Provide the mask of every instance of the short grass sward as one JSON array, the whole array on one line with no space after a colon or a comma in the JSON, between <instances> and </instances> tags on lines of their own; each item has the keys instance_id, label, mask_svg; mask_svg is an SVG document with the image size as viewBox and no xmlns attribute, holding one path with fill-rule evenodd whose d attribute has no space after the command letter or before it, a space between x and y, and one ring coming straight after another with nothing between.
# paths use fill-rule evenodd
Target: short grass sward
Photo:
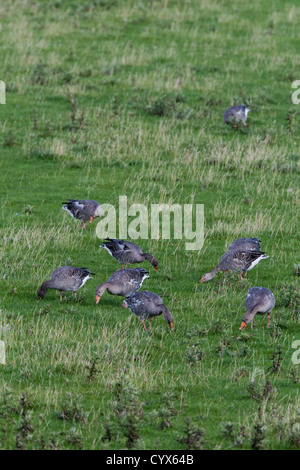
<instances>
[{"instance_id":1,"label":"short grass sward","mask_svg":"<svg viewBox=\"0 0 300 470\"><path fill-rule=\"evenodd\" d=\"M299 338L299 134L300 114L297 106L291 103L292 83L296 78L297 41L299 8L291 2L256 0L249 2L154 0L150 2L120 1L58 1L54 2L9 0L0 6L1 30L1 78L6 84L6 105L0 105L1 153L0 338L6 345L6 365L0 365L0 449L299 449L299 365L292 364L293 342ZM151 332L145 332L137 318L121 307L120 298L106 295L96 307L93 290L120 266L104 250L100 250L94 222L84 230L60 208L66 197L95 199L101 203L118 204L118 195L126 195L129 203L203 203L205 207L205 241L201 252L186 252L183 240L139 240L143 250L154 253L160 263L158 272L152 271L143 288L159 293L174 316L174 333L170 333L162 317L154 320ZM249 272L245 281L220 273L212 282L199 284L200 277L217 264L223 252L235 238L244 236L259 237L269 258ZM61 303L57 291L48 291L44 301L37 301L36 290L57 266L86 266L97 275L78 292L77 300L65 292ZM255 317L254 330L238 331L248 288L256 285L271 288L277 301L268 330L265 317ZM228 106L243 103L251 108L245 129L235 130L223 123L222 114Z\"/></svg>"}]
</instances>

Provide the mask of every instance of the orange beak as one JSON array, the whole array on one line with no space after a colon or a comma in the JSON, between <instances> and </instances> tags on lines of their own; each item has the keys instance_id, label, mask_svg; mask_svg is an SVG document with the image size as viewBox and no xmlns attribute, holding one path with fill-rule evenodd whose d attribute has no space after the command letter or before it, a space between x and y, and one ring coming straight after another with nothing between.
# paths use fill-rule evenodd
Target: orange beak
<instances>
[{"instance_id":1,"label":"orange beak","mask_svg":"<svg viewBox=\"0 0 300 470\"><path fill-rule=\"evenodd\" d=\"M89 221L91 224L94 218L91 216Z\"/></svg>"},{"instance_id":2,"label":"orange beak","mask_svg":"<svg viewBox=\"0 0 300 470\"><path fill-rule=\"evenodd\" d=\"M157 272L158 270L158 266L154 266L154 268Z\"/></svg>"},{"instance_id":3,"label":"orange beak","mask_svg":"<svg viewBox=\"0 0 300 470\"><path fill-rule=\"evenodd\" d=\"M98 304L101 298L99 295L96 295L96 304Z\"/></svg>"},{"instance_id":4,"label":"orange beak","mask_svg":"<svg viewBox=\"0 0 300 470\"><path fill-rule=\"evenodd\" d=\"M245 328L247 326L245 322L242 322L241 326L240 326L239 330L241 330Z\"/></svg>"},{"instance_id":5,"label":"orange beak","mask_svg":"<svg viewBox=\"0 0 300 470\"><path fill-rule=\"evenodd\" d=\"M173 323L168 323L169 327L172 332L173 329Z\"/></svg>"},{"instance_id":6,"label":"orange beak","mask_svg":"<svg viewBox=\"0 0 300 470\"><path fill-rule=\"evenodd\" d=\"M41 300L41 297L39 295L38 300Z\"/></svg>"},{"instance_id":7,"label":"orange beak","mask_svg":"<svg viewBox=\"0 0 300 470\"><path fill-rule=\"evenodd\" d=\"M203 276L200 281L201 282L205 282L205 280L204 276Z\"/></svg>"}]
</instances>

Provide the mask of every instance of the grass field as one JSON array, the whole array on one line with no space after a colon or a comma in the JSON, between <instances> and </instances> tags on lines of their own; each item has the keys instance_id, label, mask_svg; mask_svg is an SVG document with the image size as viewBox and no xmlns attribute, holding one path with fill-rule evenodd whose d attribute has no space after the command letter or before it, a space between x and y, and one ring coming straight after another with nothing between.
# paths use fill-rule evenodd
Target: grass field
<instances>
[{"instance_id":1,"label":"grass field","mask_svg":"<svg viewBox=\"0 0 300 470\"><path fill-rule=\"evenodd\" d=\"M299 224L300 108L291 101L293 81L297 79L299 45L298 36L300 8L293 1L157 0L32 1L8 0L0 6L1 46L0 79L6 83L6 105L0 105L1 151L0 340L5 341L6 365L0 365L0 449L291 449L300 447L299 365L292 362L293 342L299 339ZM174 316L174 330L171 334L162 316L154 320L151 332L145 332L139 320L121 306L123 299L105 294L97 306L93 290L121 266L100 247L95 221L84 230L61 207L66 198L92 199L117 206L120 195L127 195L128 204L183 203L205 204L205 241L201 251L185 251L185 240L139 240L141 247L159 260L158 273L145 261L151 277L144 282L143 289L158 293ZM258 237L269 257L249 272L244 283L235 274L220 274L209 283L198 283L203 274L211 270L234 239L244 237ZM97 275L80 290L76 299L67 292L60 303L58 292L50 290L43 301L37 301L37 290L55 268L63 265L86 266ZM277 300L269 329L264 316L254 318L254 329L239 331L247 290L255 285L271 288ZM223 123L223 112L229 105L243 103L251 108L245 129L234 130Z\"/></svg>"}]
</instances>

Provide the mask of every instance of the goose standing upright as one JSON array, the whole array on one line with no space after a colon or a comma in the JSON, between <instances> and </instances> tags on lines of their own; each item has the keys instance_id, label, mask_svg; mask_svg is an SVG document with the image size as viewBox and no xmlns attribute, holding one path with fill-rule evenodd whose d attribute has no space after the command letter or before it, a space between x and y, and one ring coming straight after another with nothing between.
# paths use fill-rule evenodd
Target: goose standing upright
<instances>
[{"instance_id":1,"label":"goose standing upright","mask_svg":"<svg viewBox=\"0 0 300 470\"><path fill-rule=\"evenodd\" d=\"M85 228L85 223L89 220L90 223L92 223L93 219L98 217L102 215L103 211L99 203L93 200L84 200L68 199L68 202L64 202L65 206L62 207L62 209L67 211L72 217L77 219L82 222L82 228Z\"/></svg>"},{"instance_id":2,"label":"goose standing upright","mask_svg":"<svg viewBox=\"0 0 300 470\"><path fill-rule=\"evenodd\" d=\"M238 127L236 126L241 122L245 128L246 126L247 113L251 110L244 105L238 105L236 106L232 106L227 109L224 113L223 117L224 121L226 124L230 124L234 127Z\"/></svg>"},{"instance_id":3,"label":"goose standing upright","mask_svg":"<svg viewBox=\"0 0 300 470\"><path fill-rule=\"evenodd\" d=\"M148 271L142 268L136 268L134 269L122 269L115 272L109 277L108 281L101 284L96 288L95 292L96 300L97 305L100 299L106 290L112 295L116 295L126 297L134 293L140 289L145 278L149 278Z\"/></svg>"},{"instance_id":4,"label":"goose standing upright","mask_svg":"<svg viewBox=\"0 0 300 470\"><path fill-rule=\"evenodd\" d=\"M121 263L122 269L128 264L134 264L143 262L147 259L157 271L158 269L158 262L155 257L148 253L144 253L138 245L132 242L116 239L108 239L99 247L105 248L111 256Z\"/></svg>"},{"instance_id":5,"label":"goose standing upright","mask_svg":"<svg viewBox=\"0 0 300 470\"><path fill-rule=\"evenodd\" d=\"M73 291L74 296L76 297L76 293L78 289L84 285L87 280L93 278L90 276L95 274L86 268L79 268L71 266L64 266L56 269L51 273L50 280L44 281L38 291L38 300L43 299L46 293L47 289L52 289L59 290L60 296L60 300L62 300L62 291Z\"/></svg>"},{"instance_id":6,"label":"goose standing upright","mask_svg":"<svg viewBox=\"0 0 300 470\"><path fill-rule=\"evenodd\" d=\"M268 321L267 324L267 328L269 325L270 315L273 308L275 304L275 298L271 290L267 288L261 287L254 287L250 288L246 296L245 305L247 312L242 318L242 323L239 329L242 330L251 322L251 329L253 329L253 319L256 314L262 315L267 313L267 317Z\"/></svg>"},{"instance_id":7,"label":"goose standing upright","mask_svg":"<svg viewBox=\"0 0 300 470\"><path fill-rule=\"evenodd\" d=\"M139 317L142 323L145 330L146 330L145 319L150 318L150 324L149 331L154 317L162 314L164 318L167 322L169 326L170 330L173 330L173 318L170 312L164 304L161 298L156 294L151 292L145 291L141 291L133 294L127 297L123 303L123 307L128 307L132 313Z\"/></svg>"},{"instance_id":8,"label":"goose standing upright","mask_svg":"<svg viewBox=\"0 0 300 470\"><path fill-rule=\"evenodd\" d=\"M233 250L227 252L223 254L217 266L208 273L204 274L200 281L201 282L209 281L215 277L217 270L228 272L227 271L239 272L239 277L243 280L242 273L249 271L262 259L266 259L270 256L265 256L265 252L255 251L249 251Z\"/></svg>"}]
</instances>

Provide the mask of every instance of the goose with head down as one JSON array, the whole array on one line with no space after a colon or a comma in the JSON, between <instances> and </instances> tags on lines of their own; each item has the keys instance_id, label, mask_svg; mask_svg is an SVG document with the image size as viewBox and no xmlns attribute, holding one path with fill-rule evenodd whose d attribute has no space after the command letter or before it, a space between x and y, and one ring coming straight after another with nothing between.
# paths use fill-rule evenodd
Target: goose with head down
<instances>
[{"instance_id":1,"label":"goose with head down","mask_svg":"<svg viewBox=\"0 0 300 470\"><path fill-rule=\"evenodd\" d=\"M269 258L267 257L264 252L256 251L251 251L233 250L227 252L223 254L217 266L208 273L204 274L200 282L209 281L214 278L218 270L226 272L228 271L239 272L239 276L243 281L242 273L249 271L257 264L258 264L260 260Z\"/></svg>"},{"instance_id":2,"label":"goose with head down","mask_svg":"<svg viewBox=\"0 0 300 470\"><path fill-rule=\"evenodd\" d=\"M123 303L123 307L128 307L132 313L139 317L144 328L146 331L145 320L149 318L150 320L150 324L149 331L152 324L153 318L162 314L164 318L167 322L169 326L170 330L173 330L173 317L169 310L164 304L162 300L157 294L151 292L145 291L141 291L133 294L127 297Z\"/></svg>"},{"instance_id":3,"label":"goose with head down","mask_svg":"<svg viewBox=\"0 0 300 470\"><path fill-rule=\"evenodd\" d=\"M87 221L91 223L95 218L99 217L104 213L99 203L93 200L84 200L68 199L68 202L64 202L65 206L62 207L62 209L67 211L72 217L81 221L82 223L82 228L84 228Z\"/></svg>"},{"instance_id":4,"label":"goose with head down","mask_svg":"<svg viewBox=\"0 0 300 470\"><path fill-rule=\"evenodd\" d=\"M267 314L267 328L269 325L270 315L273 308L275 304L275 298L271 290L267 288L261 287L254 287L250 288L246 296L245 305L247 312L242 318L242 323L239 329L241 330L245 328L251 322L251 329L253 329L253 319L256 314L261 315Z\"/></svg>"},{"instance_id":5,"label":"goose with head down","mask_svg":"<svg viewBox=\"0 0 300 470\"><path fill-rule=\"evenodd\" d=\"M93 273L86 268L81 268L70 266L65 266L55 269L51 274L50 279L42 283L42 284L38 291L38 300L43 299L46 293L47 289L54 289L59 291L60 295L60 300L62 300L62 291L72 291L75 297L77 290L83 286L87 280L92 278Z\"/></svg>"},{"instance_id":6,"label":"goose with head down","mask_svg":"<svg viewBox=\"0 0 300 470\"><path fill-rule=\"evenodd\" d=\"M116 239L108 239L99 247L105 248L111 256L121 263L122 269L128 264L132 264L141 263L147 259L156 270L158 269L158 262L156 258L148 253L143 253L142 249L136 244L132 242Z\"/></svg>"},{"instance_id":7,"label":"goose with head down","mask_svg":"<svg viewBox=\"0 0 300 470\"><path fill-rule=\"evenodd\" d=\"M134 293L140 289L144 280L149 277L149 272L142 268L136 268L134 269L122 269L115 272L109 277L108 281L101 284L96 288L95 292L96 300L97 305L102 296L107 289L108 294L126 297Z\"/></svg>"}]
</instances>

